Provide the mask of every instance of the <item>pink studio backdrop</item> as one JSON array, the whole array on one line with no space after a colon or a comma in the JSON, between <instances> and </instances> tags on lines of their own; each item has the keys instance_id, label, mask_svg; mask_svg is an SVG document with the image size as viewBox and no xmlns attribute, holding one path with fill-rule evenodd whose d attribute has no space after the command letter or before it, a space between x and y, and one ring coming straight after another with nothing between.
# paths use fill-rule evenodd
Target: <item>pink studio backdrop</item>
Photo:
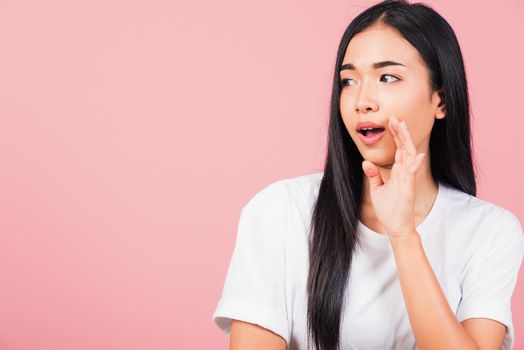
<instances>
[{"instance_id":1,"label":"pink studio backdrop","mask_svg":"<svg viewBox=\"0 0 524 350\"><path fill-rule=\"evenodd\" d=\"M276 180L322 170L333 64L338 42L349 21L374 1L209 1L205 2L141 1L36 1L0 1L0 281L0 349L16 350L99 349L227 349L228 338L210 321L221 291L235 240L240 209L260 188ZM524 9L522 0L503 0L495 2L429 1L454 27L463 50L471 94L475 156L481 170L478 196L508 208L524 222L522 178L524 114L522 109ZM514 322L517 334L516 349L524 348L524 280L521 275L513 299Z\"/></svg>"}]
</instances>

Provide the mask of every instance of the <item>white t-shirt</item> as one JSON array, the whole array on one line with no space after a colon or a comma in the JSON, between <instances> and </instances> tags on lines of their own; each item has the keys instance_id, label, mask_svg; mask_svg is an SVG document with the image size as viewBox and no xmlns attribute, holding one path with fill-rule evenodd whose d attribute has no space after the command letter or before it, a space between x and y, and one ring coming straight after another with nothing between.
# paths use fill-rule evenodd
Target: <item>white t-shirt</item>
<instances>
[{"instance_id":1,"label":"white t-shirt","mask_svg":"<svg viewBox=\"0 0 524 350\"><path fill-rule=\"evenodd\" d=\"M309 263L307 237L314 203L323 173L319 172L273 182L255 194L241 210L235 246L225 280L221 297L212 318L216 325L230 335L231 318L257 324L283 337L288 345L287 349L306 349L306 322L307 302L306 287ZM440 183L438 193L429 214L417 228L427 256L451 308L459 321L471 318L489 318L500 322L507 326L503 349L510 350L514 342L514 331L512 322L511 299L524 253L524 236L521 225L516 216L506 209ZM363 248L354 253L346 295L346 306L342 315L340 339L341 349L383 350L388 349L417 349L409 320L397 274L395 258L387 236L373 231L358 221Z\"/></svg>"}]
</instances>

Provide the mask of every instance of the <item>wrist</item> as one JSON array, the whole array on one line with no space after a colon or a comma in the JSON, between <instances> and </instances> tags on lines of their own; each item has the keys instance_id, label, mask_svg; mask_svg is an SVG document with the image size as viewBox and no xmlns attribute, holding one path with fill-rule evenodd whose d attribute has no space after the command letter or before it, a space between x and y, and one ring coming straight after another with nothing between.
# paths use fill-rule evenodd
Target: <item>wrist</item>
<instances>
[{"instance_id":1,"label":"wrist","mask_svg":"<svg viewBox=\"0 0 524 350\"><path fill-rule=\"evenodd\" d=\"M415 241L420 240L420 236L416 229L412 229L410 230L401 232L397 232L393 234L388 234L388 236L392 245L407 244L411 243Z\"/></svg>"}]
</instances>

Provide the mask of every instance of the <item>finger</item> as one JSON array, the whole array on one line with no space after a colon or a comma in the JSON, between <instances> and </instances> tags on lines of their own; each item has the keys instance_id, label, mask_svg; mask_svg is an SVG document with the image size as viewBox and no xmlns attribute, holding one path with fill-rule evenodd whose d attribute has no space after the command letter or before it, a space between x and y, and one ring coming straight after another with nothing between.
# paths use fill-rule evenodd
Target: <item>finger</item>
<instances>
[{"instance_id":1,"label":"finger","mask_svg":"<svg viewBox=\"0 0 524 350\"><path fill-rule=\"evenodd\" d=\"M395 155L395 162L397 162L403 169L405 162L406 158L405 153L405 144L401 135L400 123L397 118L394 116L390 118L391 122L391 126L392 134L394 135L397 148Z\"/></svg>"},{"instance_id":2,"label":"finger","mask_svg":"<svg viewBox=\"0 0 524 350\"><path fill-rule=\"evenodd\" d=\"M391 133L392 134L396 145L395 154L395 163L399 163L399 165L402 161L402 153L401 155L402 150L400 138L398 134L398 131L394 125L393 117L389 119L389 129Z\"/></svg>"},{"instance_id":3,"label":"finger","mask_svg":"<svg viewBox=\"0 0 524 350\"><path fill-rule=\"evenodd\" d=\"M398 140L399 140L399 147L398 145L399 153L399 160L400 158L399 164L403 167L405 166L406 158L406 147L404 139L401 134L402 131L400 125L401 125L399 121L395 117L394 126L394 127L396 131Z\"/></svg>"},{"instance_id":4,"label":"finger","mask_svg":"<svg viewBox=\"0 0 524 350\"><path fill-rule=\"evenodd\" d=\"M395 160L394 162L398 164L401 164L402 160L401 155L401 150L398 146L395 150Z\"/></svg>"},{"instance_id":5,"label":"finger","mask_svg":"<svg viewBox=\"0 0 524 350\"><path fill-rule=\"evenodd\" d=\"M400 134L400 123L398 119L394 116L390 117L391 131L394 137L398 148L399 147L403 146L403 140Z\"/></svg>"},{"instance_id":6,"label":"finger","mask_svg":"<svg viewBox=\"0 0 524 350\"><path fill-rule=\"evenodd\" d=\"M420 166L421 162L422 163L424 156L425 158L425 153L421 153L416 156L416 159L413 165L409 168L409 172L413 174L417 171Z\"/></svg>"},{"instance_id":7,"label":"finger","mask_svg":"<svg viewBox=\"0 0 524 350\"><path fill-rule=\"evenodd\" d=\"M416 149L414 144L411 138L411 136L407 127L407 125L404 120L400 125L400 135L403 141L406 151L406 155L409 159L409 163L413 162L416 155Z\"/></svg>"},{"instance_id":8,"label":"finger","mask_svg":"<svg viewBox=\"0 0 524 350\"><path fill-rule=\"evenodd\" d=\"M410 134L409 130L405 121L403 121L400 125L400 134L407 151L411 155L416 155L416 149Z\"/></svg>"},{"instance_id":9,"label":"finger","mask_svg":"<svg viewBox=\"0 0 524 350\"><path fill-rule=\"evenodd\" d=\"M400 163L396 163L392 165L389 181L395 184L395 186L399 185L399 182L402 176L402 166Z\"/></svg>"},{"instance_id":10,"label":"finger","mask_svg":"<svg viewBox=\"0 0 524 350\"><path fill-rule=\"evenodd\" d=\"M379 171L377 167L371 162L365 159L362 163L362 167L365 174L369 179L370 185L370 190L373 190L379 187L384 184Z\"/></svg>"}]
</instances>

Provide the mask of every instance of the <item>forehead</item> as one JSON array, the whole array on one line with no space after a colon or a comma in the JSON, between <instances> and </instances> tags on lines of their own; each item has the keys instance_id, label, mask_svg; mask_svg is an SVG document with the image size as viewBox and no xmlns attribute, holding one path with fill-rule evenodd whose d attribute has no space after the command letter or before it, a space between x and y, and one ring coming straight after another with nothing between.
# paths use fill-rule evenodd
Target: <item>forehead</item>
<instances>
[{"instance_id":1,"label":"forehead","mask_svg":"<svg viewBox=\"0 0 524 350\"><path fill-rule=\"evenodd\" d=\"M355 35L350 41L346 49L343 63L351 63L359 69L371 69L371 63L388 60L399 62L403 64L408 68L416 68L416 66L422 64L418 51L405 39L395 30L389 27L372 27Z\"/></svg>"}]
</instances>

